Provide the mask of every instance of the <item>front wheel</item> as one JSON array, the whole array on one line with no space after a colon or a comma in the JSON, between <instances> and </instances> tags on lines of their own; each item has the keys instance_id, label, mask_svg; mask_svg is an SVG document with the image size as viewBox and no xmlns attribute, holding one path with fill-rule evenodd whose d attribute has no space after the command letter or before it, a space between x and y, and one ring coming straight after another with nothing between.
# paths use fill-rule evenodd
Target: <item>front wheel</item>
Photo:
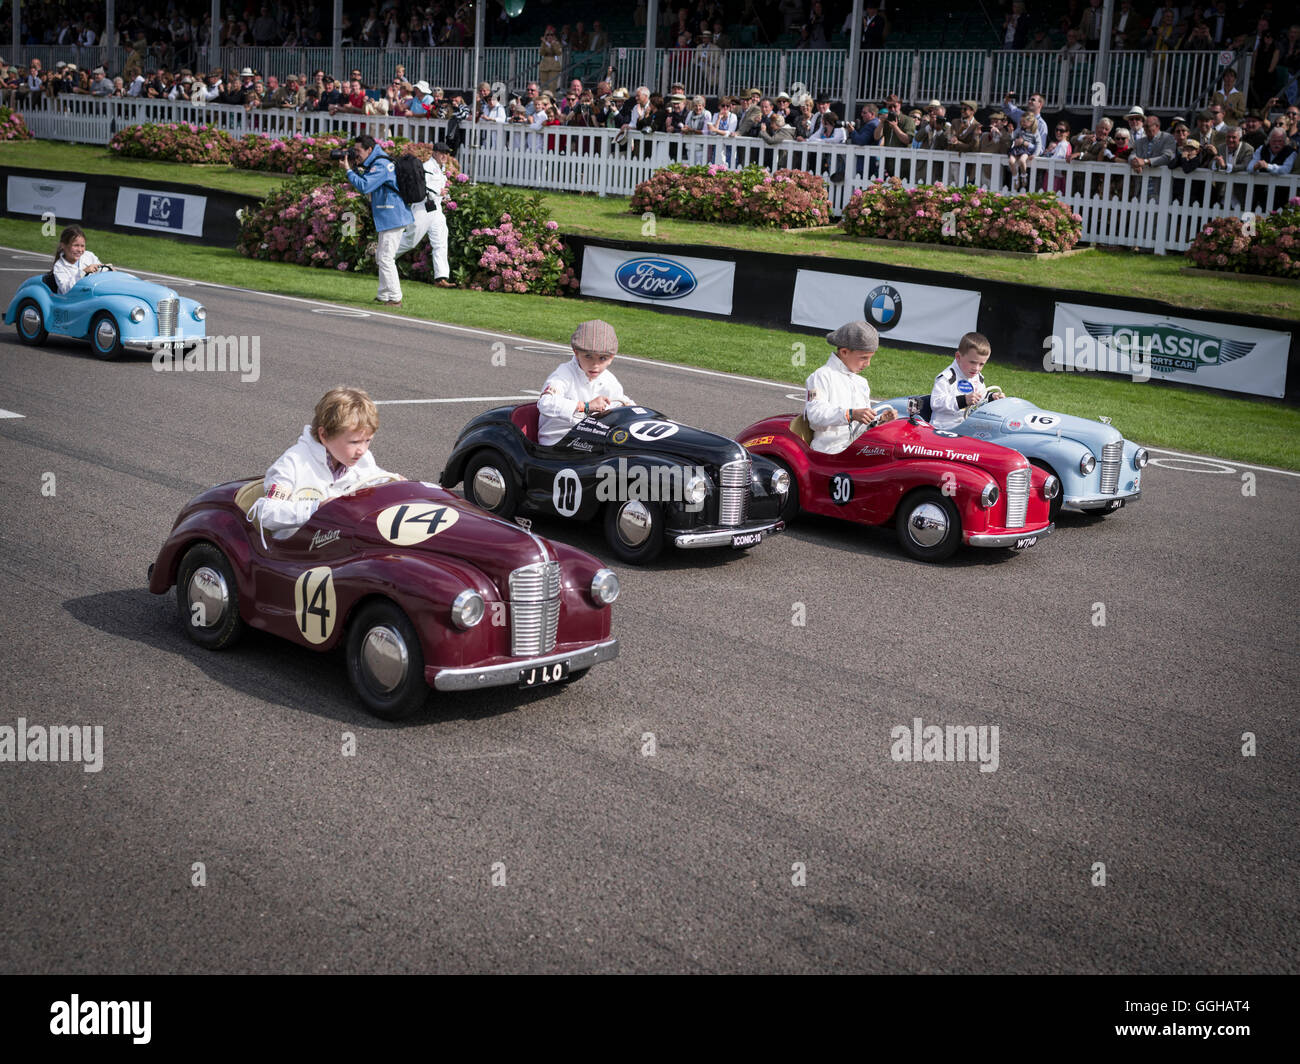
<instances>
[{"instance_id":1,"label":"front wheel","mask_svg":"<svg viewBox=\"0 0 1300 1064\"><path fill-rule=\"evenodd\" d=\"M177 602L187 634L195 643L209 650L220 650L232 644L242 634L243 624L240 616L238 587L232 567L223 552L210 543L200 543L190 548L183 557L178 572L176 587Z\"/></svg>"},{"instance_id":2,"label":"front wheel","mask_svg":"<svg viewBox=\"0 0 1300 1064\"><path fill-rule=\"evenodd\" d=\"M517 511L520 501L520 492L507 461L493 451L481 451L473 457L467 467L463 479L466 499L499 518L510 520Z\"/></svg>"},{"instance_id":3,"label":"front wheel","mask_svg":"<svg viewBox=\"0 0 1300 1064\"><path fill-rule=\"evenodd\" d=\"M1031 464L1051 476L1055 476L1060 486L1057 495L1049 501L1049 520L1055 523L1058 519L1062 509L1064 494L1064 483L1051 466L1038 459L1031 459Z\"/></svg>"},{"instance_id":4,"label":"front wheel","mask_svg":"<svg viewBox=\"0 0 1300 1064\"><path fill-rule=\"evenodd\" d=\"M612 551L619 560L634 565L646 564L655 559L662 550L664 539L664 520L662 506L630 498L621 502L612 502L605 507L604 526L606 539Z\"/></svg>"},{"instance_id":5,"label":"front wheel","mask_svg":"<svg viewBox=\"0 0 1300 1064\"><path fill-rule=\"evenodd\" d=\"M422 708L428 700L429 688L424 677L424 658L417 632L404 612L390 601L371 602L360 612L349 628L346 659L350 681L367 709L375 716L390 721L406 719Z\"/></svg>"},{"instance_id":6,"label":"front wheel","mask_svg":"<svg viewBox=\"0 0 1300 1064\"><path fill-rule=\"evenodd\" d=\"M896 531L901 545L907 553L918 560L936 562L950 558L961 542L961 525L958 511L950 499L934 489L927 488L910 495L899 508L896 520Z\"/></svg>"},{"instance_id":7,"label":"front wheel","mask_svg":"<svg viewBox=\"0 0 1300 1064\"><path fill-rule=\"evenodd\" d=\"M35 300L27 299L17 308L16 323L20 340L24 343L33 346L43 345L49 336L45 325L43 313L40 306Z\"/></svg>"},{"instance_id":8,"label":"front wheel","mask_svg":"<svg viewBox=\"0 0 1300 1064\"><path fill-rule=\"evenodd\" d=\"M114 317L106 311L96 317L91 325L90 336L92 349L97 357L104 360L113 360L119 358L125 350L122 344L120 329Z\"/></svg>"}]
</instances>

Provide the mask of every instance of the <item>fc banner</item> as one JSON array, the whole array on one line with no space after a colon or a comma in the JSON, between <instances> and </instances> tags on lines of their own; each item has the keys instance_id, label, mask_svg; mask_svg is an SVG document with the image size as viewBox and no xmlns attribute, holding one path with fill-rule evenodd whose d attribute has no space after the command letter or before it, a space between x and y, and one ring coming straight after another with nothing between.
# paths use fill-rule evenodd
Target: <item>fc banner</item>
<instances>
[{"instance_id":1,"label":"fc banner","mask_svg":"<svg viewBox=\"0 0 1300 1064\"><path fill-rule=\"evenodd\" d=\"M581 294L589 296L626 301L647 306L659 305L722 315L731 315L734 285L735 263L730 261L650 254L587 245L584 250L581 278Z\"/></svg>"},{"instance_id":2,"label":"fc banner","mask_svg":"<svg viewBox=\"0 0 1300 1064\"><path fill-rule=\"evenodd\" d=\"M978 291L955 289L800 269L797 273L791 317L792 324L832 330L852 320L861 319L873 323L883 340L927 345L955 350L962 335L977 328L980 299Z\"/></svg>"},{"instance_id":3,"label":"fc banner","mask_svg":"<svg viewBox=\"0 0 1300 1064\"><path fill-rule=\"evenodd\" d=\"M1291 333L1060 302L1056 303L1052 333L1047 351L1054 366L1076 370L1098 370L1131 374L1136 379L1167 380L1270 397L1284 397Z\"/></svg>"},{"instance_id":4,"label":"fc banner","mask_svg":"<svg viewBox=\"0 0 1300 1064\"><path fill-rule=\"evenodd\" d=\"M202 237L207 197L171 192L124 187L118 190L115 224L127 227L157 230L195 237Z\"/></svg>"}]
</instances>

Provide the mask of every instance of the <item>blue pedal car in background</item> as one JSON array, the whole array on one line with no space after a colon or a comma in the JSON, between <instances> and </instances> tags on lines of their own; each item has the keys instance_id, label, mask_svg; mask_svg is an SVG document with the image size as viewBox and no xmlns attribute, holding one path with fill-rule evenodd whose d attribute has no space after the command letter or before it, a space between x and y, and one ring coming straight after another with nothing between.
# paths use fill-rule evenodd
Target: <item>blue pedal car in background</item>
<instances>
[{"instance_id":1,"label":"blue pedal car in background","mask_svg":"<svg viewBox=\"0 0 1300 1064\"><path fill-rule=\"evenodd\" d=\"M1026 400L1017 398L992 398L974 408L962 423L949 431L1008 447L1025 455L1033 463L1058 478L1062 489L1051 504L1050 519L1055 520L1061 509L1103 516L1140 497L1141 473L1148 463L1148 452L1122 436L1105 418L1095 421L1080 417L1046 411ZM931 413L929 395L886 400L902 417L914 410L929 422Z\"/></svg>"},{"instance_id":2,"label":"blue pedal car in background","mask_svg":"<svg viewBox=\"0 0 1300 1064\"><path fill-rule=\"evenodd\" d=\"M30 278L21 285L5 313L4 324L16 324L20 340L29 345L43 345L50 334L88 340L97 358L117 359L127 348L148 351L163 343L194 343L206 336L205 309L196 301L178 296L174 290L111 268L83 277L66 294L58 295L52 272Z\"/></svg>"}]
</instances>

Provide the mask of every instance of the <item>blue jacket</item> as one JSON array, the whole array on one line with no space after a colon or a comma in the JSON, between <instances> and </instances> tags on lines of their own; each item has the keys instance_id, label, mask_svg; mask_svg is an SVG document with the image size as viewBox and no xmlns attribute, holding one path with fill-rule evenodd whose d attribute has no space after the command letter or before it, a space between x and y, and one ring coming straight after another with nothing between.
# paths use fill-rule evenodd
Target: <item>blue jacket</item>
<instances>
[{"instance_id":1,"label":"blue jacket","mask_svg":"<svg viewBox=\"0 0 1300 1064\"><path fill-rule=\"evenodd\" d=\"M398 191L394 162L377 145L363 171L349 170L346 175L349 182L359 191L369 195L375 228L379 232L405 227L413 222L413 215Z\"/></svg>"}]
</instances>

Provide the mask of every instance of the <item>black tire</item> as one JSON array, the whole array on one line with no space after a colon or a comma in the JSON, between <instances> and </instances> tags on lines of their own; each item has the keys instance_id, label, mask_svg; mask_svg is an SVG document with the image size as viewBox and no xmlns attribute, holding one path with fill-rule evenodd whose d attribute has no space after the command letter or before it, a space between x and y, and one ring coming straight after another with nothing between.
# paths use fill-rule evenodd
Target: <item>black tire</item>
<instances>
[{"instance_id":1,"label":"black tire","mask_svg":"<svg viewBox=\"0 0 1300 1064\"><path fill-rule=\"evenodd\" d=\"M657 558L663 548L665 523L662 507L658 504L643 502L634 499L608 503L604 511L604 528L606 540L615 556L625 563L635 565L647 564ZM629 521L635 522L638 513L648 522L637 531L635 540L626 527Z\"/></svg>"},{"instance_id":2,"label":"black tire","mask_svg":"<svg viewBox=\"0 0 1300 1064\"><path fill-rule=\"evenodd\" d=\"M388 721L404 720L417 712L428 702L430 690L425 680L423 652L417 632L403 611L389 600L377 600L367 605L358 613L349 626L346 657L350 681L367 710L375 716ZM392 675L384 676L377 672L372 654L390 655L394 649L398 653L383 663L396 669Z\"/></svg>"},{"instance_id":3,"label":"black tire","mask_svg":"<svg viewBox=\"0 0 1300 1064\"><path fill-rule=\"evenodd\" d=\"M900 545L912 557L925 562L937 562L950 558L962 541L960 516L952 500L934 488L925 488L908 495L897 511L895 526ZM918 528L916 522L928 519L946 521L946 528L936 540L935 533L941 530L934 527ZM937 507L941 514L936 514L925 507Z\"/></svg>"},{"instance_id":4,"label":"black tire","mask_svg":"<svg viewBox=\"0 0 1300 1064\"><path fill-rule=\"evenodd\" d=\"M27 299L22 302L17 309L15 322L20 340L25 344L33 346L39 346L44 344L49 336L46 328L43 313L39 304L35 300ZM24 323L24 315L30 316L34 311L35 319Z\"/></svg>"},{"instance_id":5,"label":"black tire","mask_svg":"<svg viewBox=\"0 0 1300 1064\"><path fill-rule=\"evenodd\" d=\"M126 351L121 342L120 328L113 315L107 312L101 312L92 321L89 336L92 350L97 357L103 360L116 360Z\"/></svg>"},{"instance_id":6,"label":"black tire","mask_svg":"<svg viewBox=\"0 0 1300 1064\"><path fill-rule=\"evenodd\" d=\"M1049 501L1049 520L1054 523L1058 520L1063 504L1064 487L1063 483L1052 467L1039 459L1029 459L1032 465L1042 470L1049 475L1056 477L1059 487L1056 497Z\"/></svg>"},{"instance_id":7,"label":"black tire","mask_svg":"<svg viewBox=\"0 0 1300 1064\"><path fill-rule=\"evenodd\" d=\"M189 637L198 645L215 652L233 644L242 634L244 625L240 616L238 587L232 567L223 552L210 543L200 543L189 548L182 558L178 571L176 593L182 623Z\"/></svg>"},{"instance_id":8,"label":"black tire","mask_svg":"<svg viewBox=\"0 0 1300 1064\"><path fill-rule=\"evenodd\" d=\"M521 494L509 462L496 451L478 451L467 465L463 479L464 490L466 499L495 516L508 520L513 518L520 505ZM501 491L498 497L493 498L493 484ZM475 481L482 472L487 480L481 483Z\"/></svg>"},{"instance_id":9,"label":"black tire","mask_svg":"<svg viewBox=\"0 0 1300 1064\"><path fill-rule=\"evenodd\" d=\"M784 460L772 459L776 465L787 473L790 485L789 490L779 512L779 518L789 524L798 516L800 509L798 481L792 468Z\"/></svg>"}]
</instances>

